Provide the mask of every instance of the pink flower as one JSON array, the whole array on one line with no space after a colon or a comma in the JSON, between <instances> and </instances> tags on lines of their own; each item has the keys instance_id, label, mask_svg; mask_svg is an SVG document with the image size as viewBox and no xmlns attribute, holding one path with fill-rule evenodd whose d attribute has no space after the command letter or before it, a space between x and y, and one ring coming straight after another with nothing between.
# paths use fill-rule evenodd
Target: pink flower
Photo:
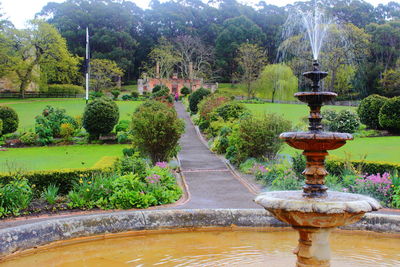
<instances>
[{"instance_id":1,"label":"pink flower","mask_svg":"<svg viewBox=\"0 0 400 267\"><path fill-rule=\"evenodd\" d=\"M157 166L161 168L167 168L168 166L167 162L156 162L155 166Z\"/></svg>"}]
</instances>

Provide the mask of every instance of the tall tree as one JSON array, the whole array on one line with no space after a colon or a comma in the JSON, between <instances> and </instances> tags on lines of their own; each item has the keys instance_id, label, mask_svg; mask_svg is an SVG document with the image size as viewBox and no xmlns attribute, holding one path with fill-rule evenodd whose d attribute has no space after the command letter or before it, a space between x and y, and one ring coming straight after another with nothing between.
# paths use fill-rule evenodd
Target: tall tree
<instances>
[{"instance_id":1,"label":"tall tree","mask_svg":"<svg viewBox=\"0 0 400 267\"><path fill-rule=\"evenodd\" d=\"M246 87L247 93L249 99L255 96L254 88L253 83L258 77L267 60L266 53L259 46L254 44L245 43L240 46L238 50L238 54L236 60L239 67L238 70L238 75L241 81Z\"/></svg>"},{"instance_id":2,"label":"tall tree","mask_svg":"<svg viewBox=\"0 0 400 267\"><path fill-rule=\"evenodd\" d=\"M110 60L104 59L93 59L90 64L91 80L91 87L96 91L101 91L102 89L106 89L111 87L115 85L117 80L118 79L123 76L123 70L119 68L116 62Z\"/></svg>"},{"instance_id":3,"label":"tall tree","mask_svg":"<svg viewBox=\"0 0 400 267\"><path fill-rule=\"evenodd\" d=\"M272 100L273 103L276 100L294 100L293 94L297 92L298 88L298 81L296 77L293 73L290 67L284 64L270 64L272 65L267 65L261 73L259 78L256 83L256 87L259 91L264 90L267 98Z\"/></svg>"},{"instance_id":4,"label":"tall tree","mask_svg":"<svg viewBox=\"0 0 400 267\"><path fill-rule=\"evenodd\" d=\"M247 42L257 44L261 44L265 38L265 35L262 31L260 27L250 20L244 16L240 16L232 19L227 19L223 24L223 29L218 36L216 40L216 61L217 66L220 70L221 74L221 80L226 81L233 76L232 75L236 70L237 64L235 60L236 52L241 44Z\"/></svg>"},{"instance_id":5,"label":"tall tree","mask_svg":"<svg viewBox=\"0 0 400 267\"><path fill-rule=\"evenodd\" d=\"M15 30L12 41L16 56L16 63L13 69L17 75L19 80L19 90L23 98L25 91L31 82L35 80L35 68L39 68L39 74L42 68L47 78L44 82L47 83L47 79L63 83L68 83L77 78L77 70L78 59L72 56L68 51L67 46L65 41L53 26L40 20L34 20L30 22L29 28L22 30Z\"/></svg>"},{"instance_id":6,"label":"tall tree","mask_svg":"<svg viewBox=\"0 0 400 267\"><path fill-rule=\"evenodd\" d=\"M199 37L195 37L188 35L178 36L175 40L175 44L179 57L179 65L183 78L193 79L194 78L210 78L211 74L211 62L213 55L213 51L211 47L207 47L202 41Z\"/></svg>"}]
</instances>

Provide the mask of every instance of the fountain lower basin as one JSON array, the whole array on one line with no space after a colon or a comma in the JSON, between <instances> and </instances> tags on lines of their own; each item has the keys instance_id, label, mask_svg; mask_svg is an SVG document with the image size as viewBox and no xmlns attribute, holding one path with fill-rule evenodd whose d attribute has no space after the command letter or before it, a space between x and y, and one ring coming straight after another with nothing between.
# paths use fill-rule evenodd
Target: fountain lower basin
<instances>
[{"instance_id":1,"label":"fountain lower basin","mask_svg":"<svg viewBox=\"0 0 400 267\"><path fill-rule=\"evenodd\" d=\"M382 207L375 199L362 195L337 192L328 192L327 196L323 198L309 198L303 196L303 191L274 191L260 194L256 197L255 202L263 207L271 213L276 218L293 226L324 228L337 227L354 223L360 220L365 213L378 210Z\"/></svg>"},{"instance_id":2,"label":"fountain lower basin","mask_svg":"<svg viewBox=\"0 0 400 267\"><path fill-rule=\"evenodd\" d=\"M280 139L284 140L290 146L300 150L313 151L321 151L332 150L337 149L343 146L349 140L353 140L353 136L347 133L327 132L318 132L311 131L307 132L285 132L280 135Z\"/></svg>"}]
</instances>

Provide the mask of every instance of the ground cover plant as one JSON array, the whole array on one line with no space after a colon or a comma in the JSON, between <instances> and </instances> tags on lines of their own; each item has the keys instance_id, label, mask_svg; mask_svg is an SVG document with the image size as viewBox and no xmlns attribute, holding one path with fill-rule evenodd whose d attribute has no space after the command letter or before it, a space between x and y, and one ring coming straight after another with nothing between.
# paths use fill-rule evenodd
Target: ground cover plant
<instances>
[{"instance_id":1,"label":"ground cover plant","mask_svg":"<svg viewBox=\"0 0 400 267\"><path fill-rule=\"evenodd\" d=\"M8 175L7 179L0 177L0 218L4 217L53 212L74 209L115 209L146 208L150 206L172 203L181 197L182 191L176 181L174 174L167 162L156 162L153 166L148 159L144 158L134 149L124 149L124 155L111 166L91 172L81 172L77 177L75 172L65 172L61 179L54 179L50 176L42 176L47 180L39 179L40 174L32 174L20 172L13 175Z\"/></svg>"}]
</instances>

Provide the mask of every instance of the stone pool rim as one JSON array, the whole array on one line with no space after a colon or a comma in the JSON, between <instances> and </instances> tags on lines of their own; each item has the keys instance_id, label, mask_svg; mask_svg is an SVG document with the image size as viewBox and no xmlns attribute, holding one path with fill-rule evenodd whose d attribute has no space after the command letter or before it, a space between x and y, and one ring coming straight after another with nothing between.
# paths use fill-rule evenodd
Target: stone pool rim
<instances>
[{"instance_id":1,"label":"stone pool rim","mask_svg":"<svg viewBox=\"0 0 400 267\"><path fill-rule=\"evenodd\" d=\"M127 211L84 215L62 218L48 218L47 220L0 229L0 262L12 255L27 250L47 245L60 241L65 241L77 238L96 236L107 234L146 230L188 229L224 227L246 228L285 227L290 227L274 218L266 211L261 209L182 209L180 210L159 210ZM400 215L374 214L366 214L358 223L339 228L346 230L356 230L400 234Z\"/></svg>"}]
</instances>

